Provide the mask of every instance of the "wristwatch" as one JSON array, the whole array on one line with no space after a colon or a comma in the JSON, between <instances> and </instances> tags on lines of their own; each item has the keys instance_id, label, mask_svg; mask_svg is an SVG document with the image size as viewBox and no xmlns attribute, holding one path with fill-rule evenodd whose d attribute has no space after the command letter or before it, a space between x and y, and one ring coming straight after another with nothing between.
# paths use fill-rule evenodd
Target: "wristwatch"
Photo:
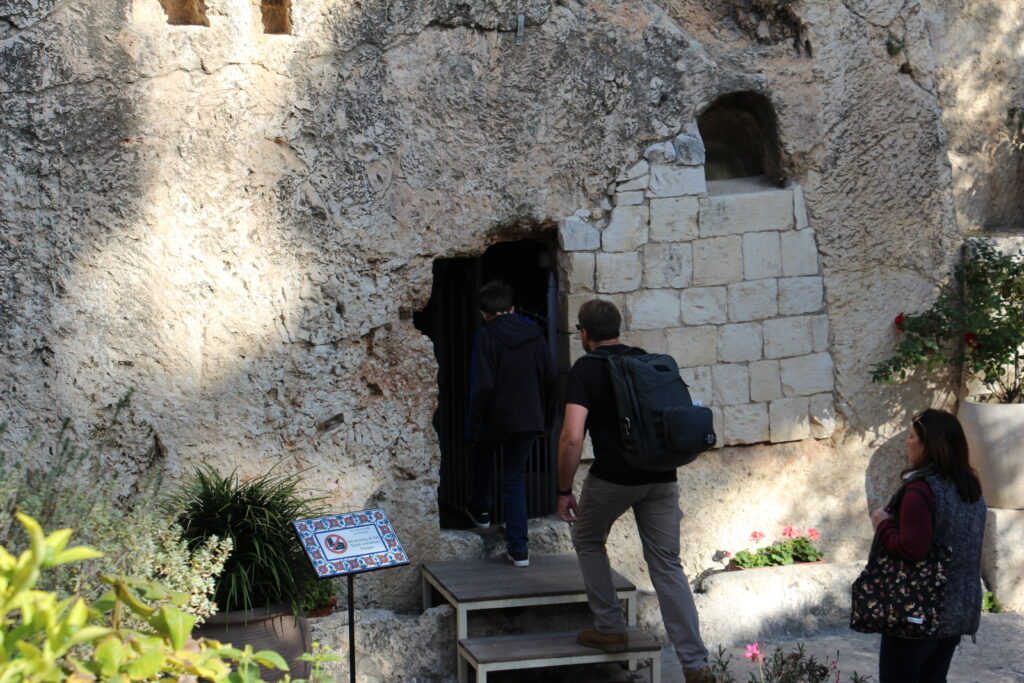
<instances>
[{"instance_id":1,"label":"wristwatch","mask_svg":"<svg viewBox=\"0 0 1024 683\"><path fill-rule=\"evenodd\" d=\"M557 494L559 497L572 495L573 493L572 488L565 490L558 489Z\"/></svg>"}]
</instances>

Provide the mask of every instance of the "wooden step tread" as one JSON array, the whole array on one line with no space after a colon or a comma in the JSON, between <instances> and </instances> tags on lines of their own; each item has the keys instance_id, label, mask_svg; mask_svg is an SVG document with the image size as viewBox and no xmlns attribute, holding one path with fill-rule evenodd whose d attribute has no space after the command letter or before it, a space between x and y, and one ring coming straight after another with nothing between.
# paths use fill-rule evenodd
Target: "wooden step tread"
<instances>
[{"instance_id":1,"label":"wooden step tread","mask_svg":"<svg viewBox=\"0 0 1024 683\"><path fill-rule=\"evenodd\" d=\"M533 598L585 594L583 580L575 553L544 555L530 555L530 567L522 568L514 567L508 560L501 558L486 558L425 563L421 567L460 604L495 600ZM635 591L635 587L628 579L613 570L613 579L616 591Z\"/></svg>"},{"instance_id":2,"label":"wooden step tread","mask_svg":"<svg viewBox=\"0 0 1024 683\"><path fill-rule=\"evenodd\" d=\"M557 633L542 633L482 638L470 638L459 641L460 648L474 661L479 664L490 664L500 662L513 662L537 659L560 659L605 654L602 650L579 645L576 640L577 631ZM634 627L629 630L630 636L629 643L624 650L628 653L653 653L659 651L662 646L658 641L645 632Z\"/></svg>"}]
</instances>

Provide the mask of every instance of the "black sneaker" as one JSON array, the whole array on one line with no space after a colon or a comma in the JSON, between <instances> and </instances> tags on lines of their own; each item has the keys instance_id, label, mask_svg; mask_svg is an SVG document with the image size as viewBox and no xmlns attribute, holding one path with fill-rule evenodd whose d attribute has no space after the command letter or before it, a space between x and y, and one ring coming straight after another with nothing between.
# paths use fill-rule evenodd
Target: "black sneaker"
<instances>
[{"instance_id":1,"label":"black sneaker","mask_svg":"<svg viewBox=\"0 0 1024 683\"><path fill-rule=\"evenodd\" d=\"M486 511L480 512L475 512L467 505L464 509L465 514L466 514L475 527L483 529L491 527L491 522L490 513Z\"/></svg>"},{"instance_id":2,"label":"black sneaker","mask_svg":"<svg viewBox=\"0 0 1024 683\"><path fill-rule=\"evenodd\" d=\"M518 551L507 550L506 555L515 567L529 567L529 554L528 550Z\"/></svg>"}]
</instances>

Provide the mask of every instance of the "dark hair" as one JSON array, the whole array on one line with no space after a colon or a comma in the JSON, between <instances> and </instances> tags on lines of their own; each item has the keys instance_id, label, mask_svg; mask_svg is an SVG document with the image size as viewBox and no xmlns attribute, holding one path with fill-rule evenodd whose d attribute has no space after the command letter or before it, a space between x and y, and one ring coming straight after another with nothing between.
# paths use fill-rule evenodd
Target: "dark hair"
<instances>
[{"instance_id":1,"label":"dark hair","mask_svg":"<svg viewBox=\"0 0 1024 683\"><path fill-rule=\"evenodd\" d=\"M578 312L579 327L586 330L591 340L597 342L615 339L620 335L621 315L615 305L608 301L600 299L593 299L583 303Z\"/></svg>"},{"instance_id":2,"label":"dark hair","mask_svg":"<svg viewBox=\"0 0 1024 683\"><path fill-rule=\"evenodd\" d=\"M954 483L961 499L969 504L977 501L981 495L981 485L975 470L970 466L968 445L962 426L954 415L946 411L929 408L912 417L911 426L922 443L925 462L940 475Z\"/></svg>"},{"instance_id":3,"label":"dark hair","mask_svg":"<svg viewBox=\"0 0 1024 683\"><path fill-rule=\"evenodd\" d=\"M496 280L492 280L483 285L479 291L479 308L482 312L492 315L510 310L513 306L513 290L509 285L501 281Z\"/></svg>"}]
</instances>

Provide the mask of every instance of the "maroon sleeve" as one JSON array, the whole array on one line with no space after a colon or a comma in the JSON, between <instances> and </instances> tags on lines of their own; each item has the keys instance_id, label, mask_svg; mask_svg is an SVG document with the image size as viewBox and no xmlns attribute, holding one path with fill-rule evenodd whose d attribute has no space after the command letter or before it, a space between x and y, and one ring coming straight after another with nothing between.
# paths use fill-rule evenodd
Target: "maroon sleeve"
<instances>
[{"instance_id":1,"label":"maroon sleeve","mask_svg":"<svg viewBox=\"0 0 1024 683\"><path fill-rule=\"evenodd\" d=\"M931 545L933 534L933 520L934 496L926 481L920 480L909 485L901 502L898 521L889 519L883 521L878 525L877 533L888 551L898 557L914 562L923 560L927 555Z\"/></svg>"}]
</instances>

